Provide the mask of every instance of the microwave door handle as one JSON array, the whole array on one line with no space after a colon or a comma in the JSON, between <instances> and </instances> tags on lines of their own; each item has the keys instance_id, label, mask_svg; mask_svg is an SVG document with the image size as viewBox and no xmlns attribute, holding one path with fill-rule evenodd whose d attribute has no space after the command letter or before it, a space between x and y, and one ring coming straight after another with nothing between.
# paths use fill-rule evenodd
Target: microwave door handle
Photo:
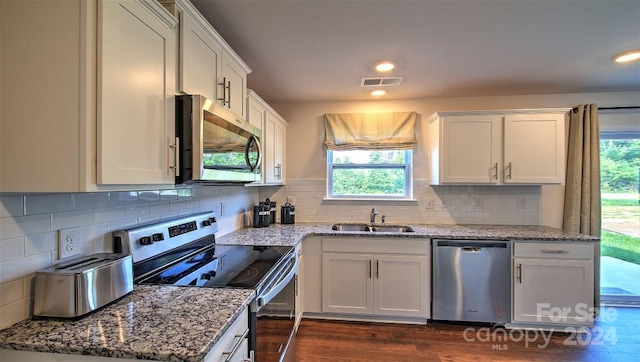
<instances>
[{"instance_id":1,"label":"microwave door handle","mask_svg":"<svg viewBox=\"0 0 640 362\"><path fill-rule=\"evenodd\" d=\"M246 164L251 172L253 172L258 169L261 161L261 148L260 143L258 139L254 134L248 140L245 146L245 160ZM257 157L255 163L252 164L249 155L251 148L254 143L257 150Z\"/></svg>"},{"instance_id":2,"label":"microwave door handle","mask_svg":"<svg viewBox=\"0 0 640 362\"><path fill-rule=\"evenodd\" d=\"M293 256L294 260L294 264L291 268L289 272L283 277L272 287L267 291L261 295L256 298L258 306L261 307L268 303L283 290L286 286L294 277L297 272L299 262L298 257L296 252Z\"/></svg>"}]
</instances>

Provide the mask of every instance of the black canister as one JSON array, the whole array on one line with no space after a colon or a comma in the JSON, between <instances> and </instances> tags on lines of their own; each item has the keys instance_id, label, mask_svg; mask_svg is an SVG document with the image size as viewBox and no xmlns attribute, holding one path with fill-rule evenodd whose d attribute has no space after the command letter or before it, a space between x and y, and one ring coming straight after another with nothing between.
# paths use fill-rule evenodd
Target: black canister
<instances>
[{"instance_id":1,"label":"black canister","mask_svg":"<svg viewBox=\"0 0 640 362\"><path fill-rule=\"evenodd\" d=\"M287 202L282 206L281 207L281 224L294 224L295 222L295 206Z\"/></svg>"},{"instance_id":2,"label":"black canister","mask_svg":"<svg viewBox=\"0 0 640 362\"><path fill-rule=\"evenodd\" d=\"M264 203L269 206L270 216L269 224L274 224L276 220L276 210L277 210L276 206L276 202L271 202L269 198L267 198Z\"/></svg>"},{"instance_id":3,"label":"black canister","mask_svg":"<svg viewBox=\"0 0 640 362\"><path fill-rule=\"evenodd\" d=\"M270 223L270 205L266 205L263 203L258 204L253 207L253 227L257 228L268 227Z\"/></svg>"}]
</instances>

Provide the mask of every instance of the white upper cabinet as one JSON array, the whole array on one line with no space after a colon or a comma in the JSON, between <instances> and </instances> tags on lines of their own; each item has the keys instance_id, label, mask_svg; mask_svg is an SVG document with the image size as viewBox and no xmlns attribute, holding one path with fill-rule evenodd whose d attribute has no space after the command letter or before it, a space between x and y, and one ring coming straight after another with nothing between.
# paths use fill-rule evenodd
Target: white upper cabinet
<instances>
[{"instance_id":1,"label":"white upper cabinet","mask_svg":"<svg viewBox=\"0 0 640 362\"><path fill-rule=\"evenodd\" d=\"M175 131L174 83L175 79L176 20L162 8L151 2L138 2L129 0L111 1L99 1L98 14L98 130L98 184L135 184L174 183L174 174L170 169L170 161L174 156L170 149Z\"/></svg>"},{"instance_id":2,"label":"white upper cabinet","mask_svg":"<svg viewBox=\"0 0 640 362\"><path fill-rule=\"evenodd\" d=\"M174 187L173 165L174 105L177 20L154 0L77 1L15 1L3 2L0 16L3 27L0 39L2 92L0 99L0 161L2 165L0 176L0 192L69 192L126 189L142 189L148 187Z\"/></svg>"},{"instance_id":3,"label":"white upper cabinet","mask_svg":"<svg viewBox=\"0 0 640 362\"><path fill-rule=\"evenodd\" d=\"M175 16L180 19L179 72L179 91L188 94L199 94L229 109L238 117L242 119L246 119L247 74L252 71L233 50L211 25L188 0L158 0Z\"/></svg>"},{"instance_id":4,"label":"white upper cabinet","mask_svg":"<svg viewBox=\"0 0 640 362\"><path fill-rule=\"evenodd\" d=\"M218 100L226 107L230 109L235 114L242 118L246 118L246 106L247 80L248 68L241 63L229 52L225 51L222 61L222 79L218 82L223 94L218 96Z\"/></svg>"},{"instance_id":5,"label":"white upper cabinet","mask_svg":"<svg viewBox=\"0 0 640 362\"><path fill-rule=\"evenodd\" d=\"M434 113L429 119L429 124L431 155L431 185L446 184L564 184L566 109L540 110L538 111L509 111L443 112Z\"/></svg>"},{"instance_id":6,"label":"white upper cabinet","mask_svg":"<svg viewBox=\"0 0 640 362\"><path fill-rule=\"evenodd\" d=\"M261 128L262 132L261 145L262 143L262 182L265 184L285 184L285 154L286 132L287 122L261 98L258 94L250 89L247 94L247 113L248 121L255 126Z\"/></svg>"},{"instance_id":7,"label":"white upper cabinet","mask_svg":"<svg viewBox=\"0 0 640 362\"><path fill-rule=\"evenodd\" d=\"M222 59L222 49L212 32L211 27L191 5L187 2L161 1L180 21L179 50L179 65L178 78L179 91L189 94L197 94L212 100L217 99L219 86L217 78Z\"/></svg>"}]
</instances>

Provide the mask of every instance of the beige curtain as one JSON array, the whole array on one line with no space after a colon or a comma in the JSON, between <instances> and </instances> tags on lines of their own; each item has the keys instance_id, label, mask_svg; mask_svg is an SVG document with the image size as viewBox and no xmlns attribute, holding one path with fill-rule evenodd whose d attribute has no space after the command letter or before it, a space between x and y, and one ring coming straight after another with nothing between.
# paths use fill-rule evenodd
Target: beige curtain
<instances>
[{"instance_id":1,"label":"beige curtain","mask_svg":"<svg viewBox=\"0 0 640 362\"><path fill-rule=\"evenodd\" d=\"M329 150L385 149L414 149L417 144L415 133L416 112L395 112L391 113L355 113L325 114L325 144Z\"/></svg>"},{"instance_id":2,"label":"beige curtain","mask_svg":"<svg viewBox=\"0 0 640 362\"><path fill-rule=\"evenodd\" d=\"M563 230L596 236L600 237L601 225L600 172L599 137L598 108L596 103L576 106L570 113L569 138L564 210Z\"/></svg>"}]
</instances>

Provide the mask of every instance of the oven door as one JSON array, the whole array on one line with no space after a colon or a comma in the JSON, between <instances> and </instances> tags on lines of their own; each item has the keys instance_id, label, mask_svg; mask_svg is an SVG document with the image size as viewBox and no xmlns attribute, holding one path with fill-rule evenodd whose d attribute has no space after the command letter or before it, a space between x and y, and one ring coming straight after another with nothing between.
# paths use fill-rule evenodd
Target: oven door
<instances>
[{"instance_id":1,"label":"oven door","mask_svg":"<svg viewBox=\"0 0 640 362\"><path fill-rule=\"evenodd\" d=\"M269 287L259 294L252 304L250 321L252 333L252 350L254 350L256 361L262 362L279 361L294 361L295 355L295 333L294 329L296 312L295 307L296 292L295 277L298 267L298 256L296 252L292 252L288 257L289 259L272 279Z\"/></svg>"}]
</instances>

